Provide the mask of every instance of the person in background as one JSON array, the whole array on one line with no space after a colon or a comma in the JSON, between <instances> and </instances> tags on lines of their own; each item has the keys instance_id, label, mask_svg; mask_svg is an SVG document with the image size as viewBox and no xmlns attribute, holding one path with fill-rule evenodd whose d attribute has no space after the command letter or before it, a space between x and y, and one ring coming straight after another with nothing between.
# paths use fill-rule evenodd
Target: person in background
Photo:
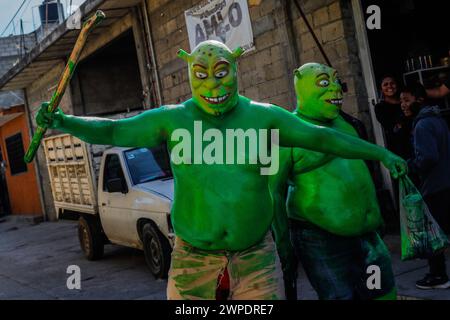
<instances>
[{"instance_id":1,"label":"person in background","mask_svg":"<svg viewBox=\"0 0 450 320\"><path fill-rule=\"evenodd\" d=\"M439 107L430 105L428 100L426 91L422 85L417 84L402 90L400 95L402 108L409 114L414 117L413 130L414 157L408 160L408 165L410 173L419 175L420 181L420 190L431 213L444 232L450 233L450 135L448 127L445 121L441 116ZM421 289L443 289L450 288L450 282L448 278L444 252L431 257L428 261L429 265L429 273L422 279L416 282L416 286Z\"/></svg>"},{"instance_id":2,"label":"person in background","mask_svg":"<svg viewBox=\"0 0 450 320\"><path fill-rule=\"evenodd\" d=\"M412 149L409 142L409 135L407 125L401 109L397 82L393 76L388 75L383 77L381 84L382 99L375 107L375 112L377 119L382 126L383 127L386 139L386 147L391 151L406 159L412 156Z\"/></svg>"},{"instance_id":3,"label":"person in background","mask_svg":"<svg viewBox=\"0 0 450 320\"><path fill-rule=\"evenodd\" d=\"M440 87L428 89L426 91L429 98L438 99L442 98L450 94L450 76L449 76ZM450 48L449 50L449 57L450 55Z\"/></svg>"},{"instance_id":4,"label":"person in background","mask_svg":"<svg viewBox=\"0 0 450 320\"><path fill-rule=\"evenodd\" d=\"M450 78L449 76L440 87L428 89L426 90L428 97L437 99L442 98L450 94Z\"/></svg>"}]
</instances>

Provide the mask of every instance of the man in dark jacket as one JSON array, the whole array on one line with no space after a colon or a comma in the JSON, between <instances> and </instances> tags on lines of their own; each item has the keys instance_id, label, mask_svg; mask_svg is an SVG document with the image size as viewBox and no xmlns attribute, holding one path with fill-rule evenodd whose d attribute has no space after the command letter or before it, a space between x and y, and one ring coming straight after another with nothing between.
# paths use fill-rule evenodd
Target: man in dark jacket
<instances>
[{"instance_id":1,"label":"man in dark jacket","mask_svg":"<svg viewBox=\"0 0 450 320\"><path fill-rule=\"evenodd\" d=\"M409 169L412 174L416 174L420 177L421 191L425 201L431 213L439 225L447 234L450 233L450 135L448 127L445 121L440 114L439 106L430 106L427 102L427 95L425 89L420 85L416 85L402 90L401 95L402 108L404 112L409 111L416 115L413 125L413 133L414 157L408 161ZM429 259L429 273L422 279L416 282L416 286L421 289L450 288L450 282L447 275L444 253L440 253Z\"/></svg>"}]
</instances>

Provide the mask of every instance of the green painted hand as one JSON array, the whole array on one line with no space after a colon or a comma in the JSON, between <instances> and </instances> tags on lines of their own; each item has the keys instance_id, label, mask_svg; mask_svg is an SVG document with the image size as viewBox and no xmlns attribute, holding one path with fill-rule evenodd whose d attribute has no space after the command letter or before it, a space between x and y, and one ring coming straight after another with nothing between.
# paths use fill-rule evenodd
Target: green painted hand
<instances>
[{"instance_id":1,"label":"green painted hand","mask_svg":"<svg viewBox=\"0 0 450 320\"><path fill-rule=\"evenodd\" d=\"M39 126L47 128L56 129L60 127L61 126L61 122L64 115L61 109L59 108L54 112L52 112L48 111L49 102L43 102L36 116L36 121Z\"/></svg>"},{"instance_id":2,"label":"green painted hand","mask_svg":"<svg viewBox=\"0 0 450 320\"><path fill-rule=\"evenodd\" d=\"M382 161L383 165L389 170L393 178L397 179L407 174L408 172L408 167L406 161L400 157L391 152L387 150L386 149L386 154Z\"/></svg>"}]
</instances>

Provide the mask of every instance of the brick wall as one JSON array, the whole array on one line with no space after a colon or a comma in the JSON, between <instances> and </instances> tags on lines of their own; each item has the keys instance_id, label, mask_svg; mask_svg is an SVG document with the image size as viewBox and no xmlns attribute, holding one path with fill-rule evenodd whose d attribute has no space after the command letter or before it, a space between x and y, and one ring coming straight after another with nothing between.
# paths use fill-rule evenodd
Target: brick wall
<instances>
[{"instance_id":1,"label":"brick wall","mask_svg":"<svg viewBox=\"0 0 450 320\"><path fill-rule=\"evenodd\" d=\"M307 62L325 62L292 1L282 0L262 0L259 5L249 6L250 15L255 43L255 50L248 53L241 58L239 64L239 87L240 93L255 100L274 103L292 110L295 106L295 98L293 84L293 69ZM370 134L371 123L362 73L358 55L358 49L355 37L354 23L350 1L342 0L302 0L300 3L332 63L348 86L349 92L345 95L344 110L362 120L366 125ZM167 104L181 102L191 96L186 63L176 57L176 51L180 48L190 51L185 21L184 11L202 2L198 0L175 1L161 0L147 1L157 64L162 86L163 103Z\"/></svg>"},{"instance_id":2,"label":"brick wall","mask_svg":"<svg viewBox=\"0 0 450 320\"><path fill-rule=\"evenodd\" d=\"M19 61L20 56L20 52L19 48L21 41L21 36L10 36L8 37L0 38L0 77L1 77L14 66L15 63ZM8 107L19 104L23 103L23 95L21 91L7 92L0 92L0 108L4 107ZM34 33L30 33L23 37L25 45L27 52L33 48L35 44L35 37Z\"/></svg>"},{"instance_id":3,"label":"brick wall","mask_svg":"<svg viewBox=\"0 0 450 320\"><path fill-rule=\"evenodd\" d=\"M371 123L367 100L367 94L362 75L362 71L358 54L358 47L356 42L353 15L350 1L340 0L304 0L300 2L309 22L334 68L336 68L344 82L348 84L348 91L344 96L344 101L343 110L363 121L371 135ZM322 56L298 11L292 4L291 6L293 17L293 27L298 50L298 58L300 65L309 62L317 62L326 63Z\"/></svg>"},{"instance_id":4,"label":"brick wall","mask_svg":"<svg viewBox=\"0 0 450 320\"><path fill-rule=\"evenodd\" d=\"M286 39L284 1L276 0L263 0L259 6L249 6L255 42L255 50L247 53L239 60L239 85L240 93L258 101L268 101L288 107L293 106L294 100L291 77L294 66L289 56L291 49ZM188 74L185 62L175 56L180 47L190 52L187 32L185 22L184 11L201 2L197 0L177 1L160 0L156 1L147 1L156 57L156 62L162 85L163 102L167 104L180 102L190 97L191 93L188 81Z\"/></svg>"},{"instance_id":5,"label":"brick wall","mask_svg":"<svg viewBox=\"0 0 450 320\"><path fill-rule=\"evenodd\" d=\"M0 77L13 66L13 63L18 60L20 52L21 36L11 36L7 37L0 38ZM34 32L23 36L24 45L28 53L34 46L35 44L35 37Z\"/></svg>"}]
</instances>

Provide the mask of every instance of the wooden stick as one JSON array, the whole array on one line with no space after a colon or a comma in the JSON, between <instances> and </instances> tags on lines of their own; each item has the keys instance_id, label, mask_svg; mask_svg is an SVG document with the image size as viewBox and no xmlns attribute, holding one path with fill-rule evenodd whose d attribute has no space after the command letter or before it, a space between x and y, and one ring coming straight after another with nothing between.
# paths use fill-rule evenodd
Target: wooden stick
<instances>
[{"instance_id":1,"label":"wooden stick","mask_svg":"<svg viewBox=\"0 0 450 320\"><path fill-rule=\"evenodd\" d=\"M86 21L84 23L71 54L59 81L56 91L53 94L48 106L48 112L55 112L61 100L73 74L80 55L86 43L90 31L104 19L105 15L102 11L98 10L95 14ZM29 163L33 160L42 139L47 129L47 127L38 126L27 151L24 157L24 162Z\"/></svg>"}]
</instances>

